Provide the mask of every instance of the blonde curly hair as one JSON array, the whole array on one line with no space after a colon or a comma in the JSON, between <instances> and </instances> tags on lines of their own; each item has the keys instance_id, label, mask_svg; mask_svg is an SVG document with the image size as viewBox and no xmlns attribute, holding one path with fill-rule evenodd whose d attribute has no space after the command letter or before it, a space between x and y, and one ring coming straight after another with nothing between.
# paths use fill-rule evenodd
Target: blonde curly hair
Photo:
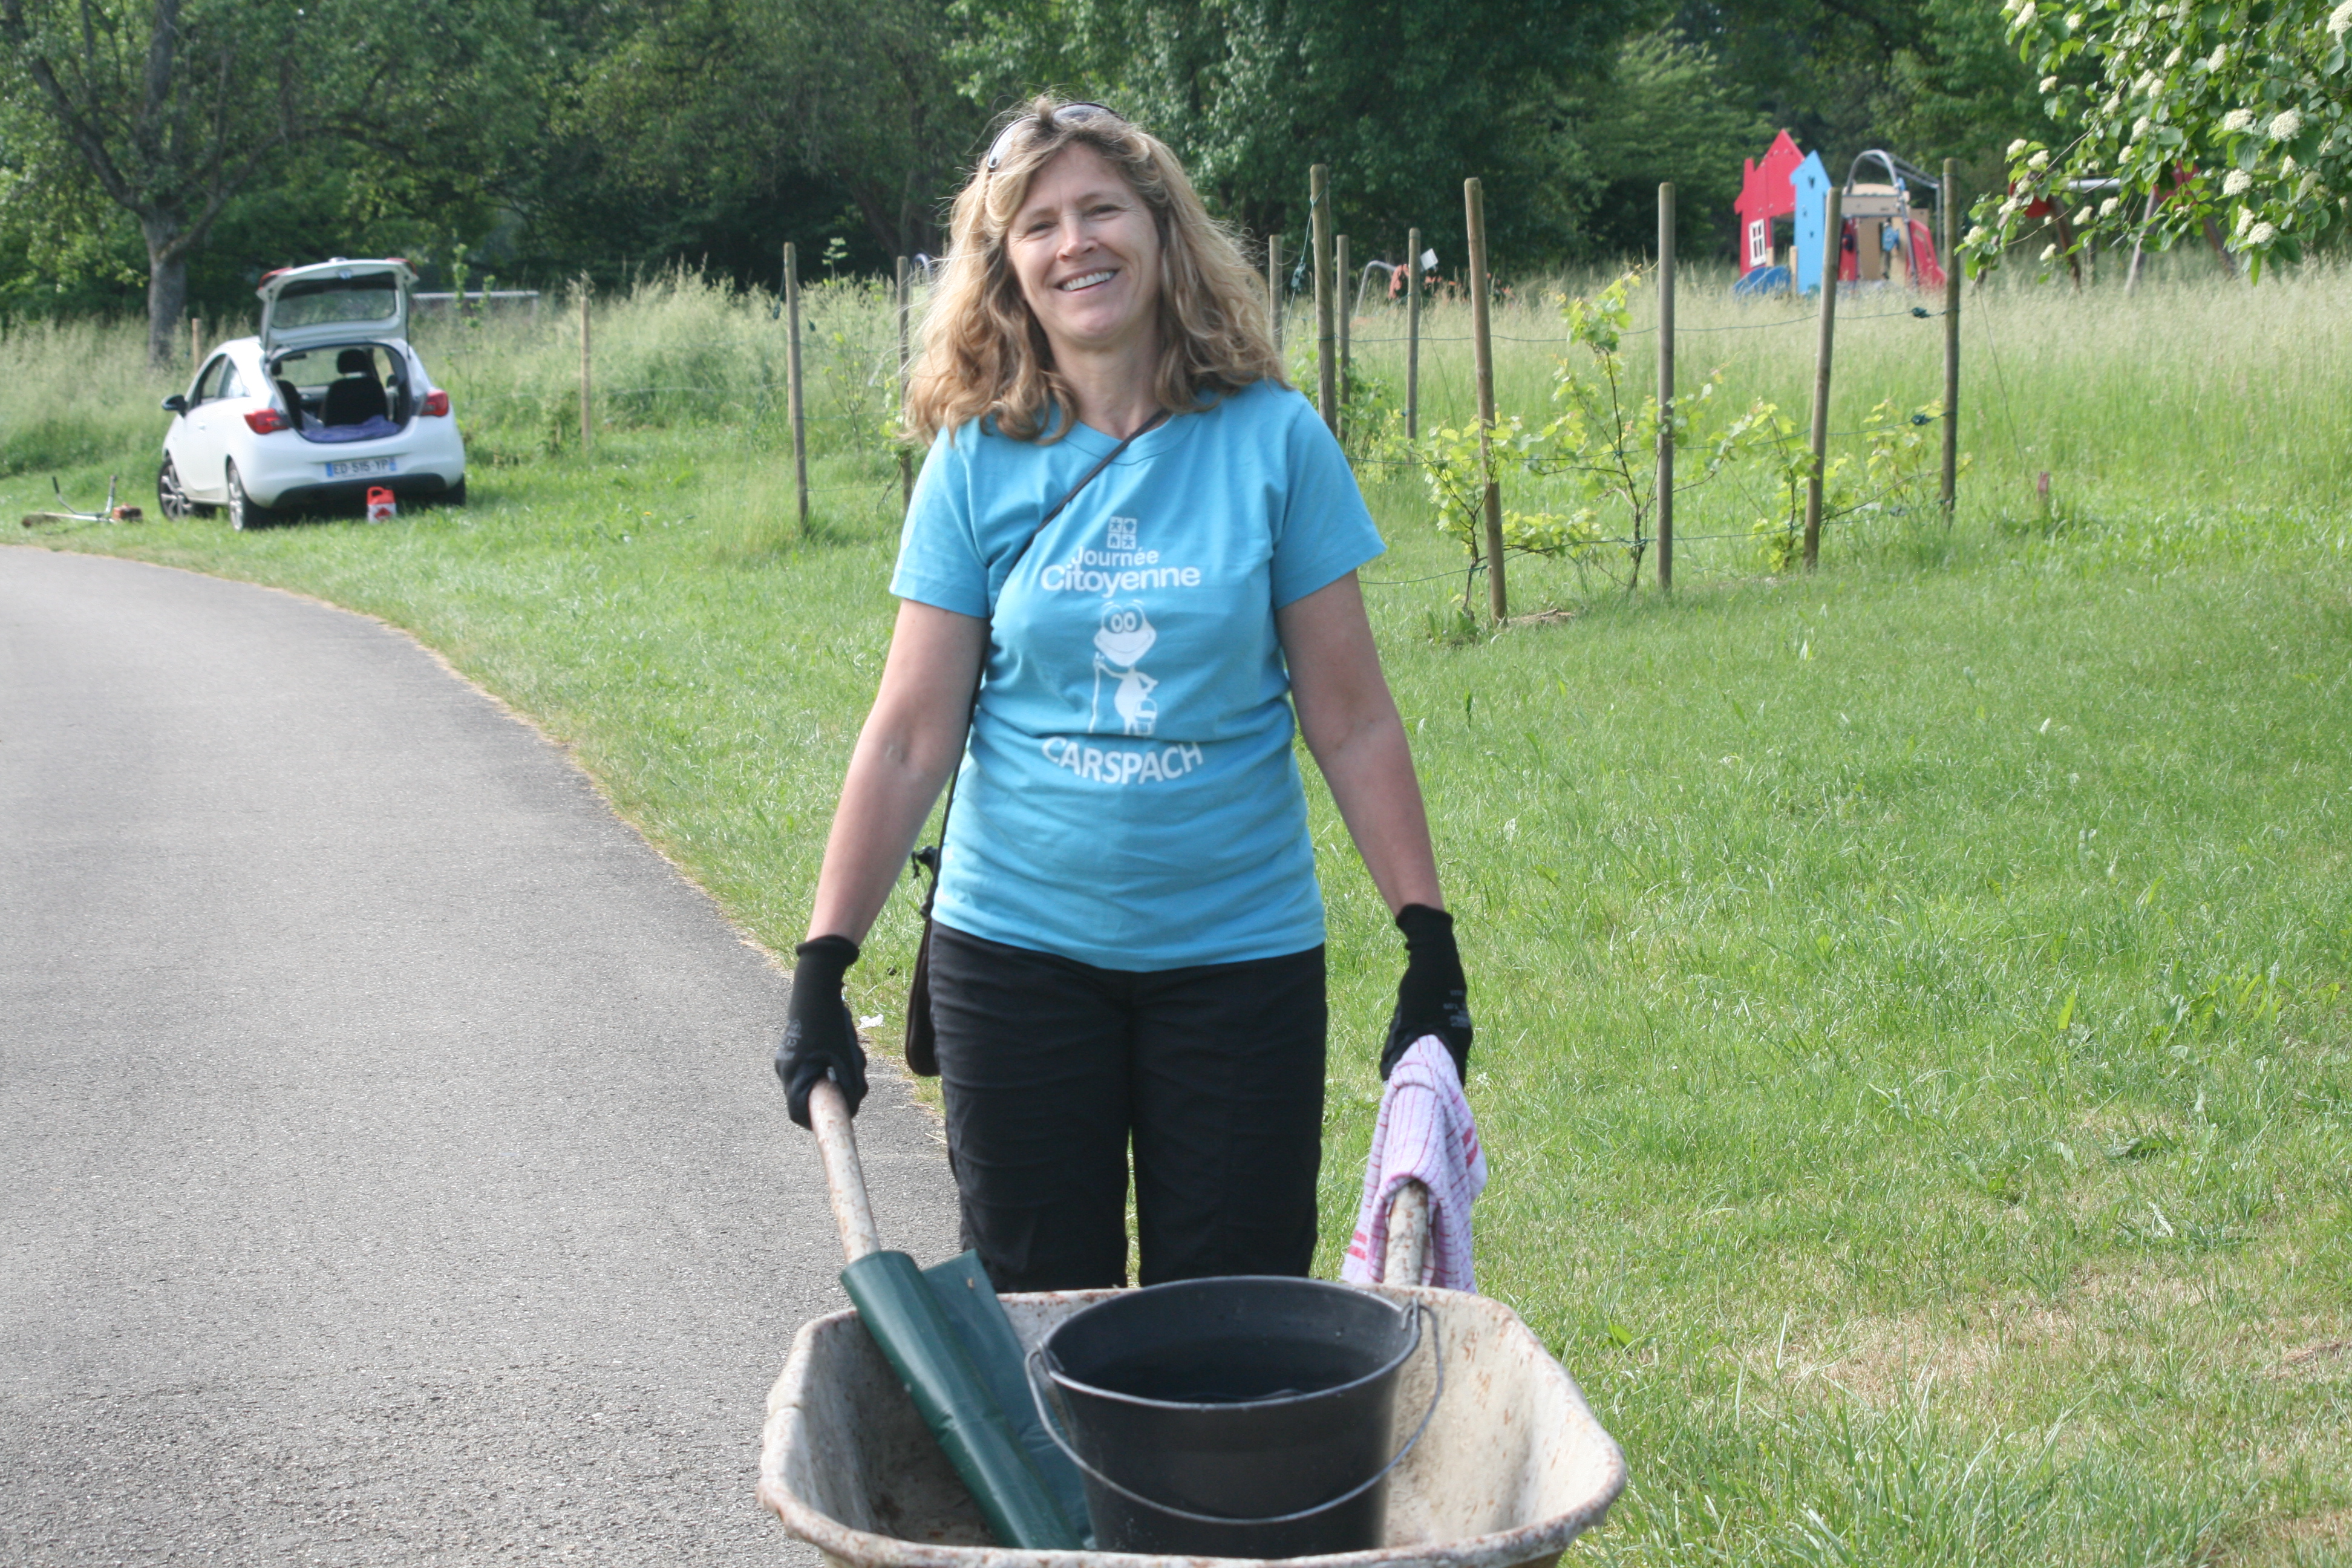
<instances>
[{"instance_id":1,"label":"blonde curly hair","mask_svg":"<svg viewBox=\"0 0 2352 1568\"><path fill-rule=\"evenodd\" d=\"M1006 121L991 151L1002 153L993 170L978 165L953 204L950 258L922 325L919 349L909 371L903 412L904 427L919 444L987 416L1003 434L1023 440L1058 439L1076 420L1074 397L1024 296L1006 250L1005 237L1037 173L1070 145L1089 146L1119 171L1154 217L1161 249L1160 351L1154 388L1160 407L1179 414L1262 380L1286 382L1254 276L1234 235L1210 216L1176 156L1158 138L1108 111L1060 119L1064 102L1041 95Z\"/></svg>"}]
</instances>

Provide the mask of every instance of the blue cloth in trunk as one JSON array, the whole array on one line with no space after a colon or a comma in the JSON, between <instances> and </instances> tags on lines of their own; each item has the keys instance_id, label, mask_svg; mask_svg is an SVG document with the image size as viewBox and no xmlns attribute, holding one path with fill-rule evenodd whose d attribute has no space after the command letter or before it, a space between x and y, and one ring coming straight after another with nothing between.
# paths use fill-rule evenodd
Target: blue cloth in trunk
<instances>
[{"instance_id":1,"label":"blue cloth in trunk","mask_svg":"<svg viewBox=\"0 0 2352 1568\"><path fill-rule=\"evenodd\" d=\"M378 439L397 434L401 427L386 417L378 415L358 424L344 426L322 426L307 422L299 433L307 440L319 443L338 444Z\"/></svg>"}]
</instances>

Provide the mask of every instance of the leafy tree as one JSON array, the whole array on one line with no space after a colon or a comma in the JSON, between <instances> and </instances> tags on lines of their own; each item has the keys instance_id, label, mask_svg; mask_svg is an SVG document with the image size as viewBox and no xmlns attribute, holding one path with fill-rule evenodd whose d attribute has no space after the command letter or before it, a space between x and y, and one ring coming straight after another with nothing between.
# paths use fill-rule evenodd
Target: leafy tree
<instances>
[{"instance_id":1,"label":"leafy tree","mask_svg":"<svg viewBox=\"0 0 2352 1568\"><path fill-rule=\"evenodd\" d=\"M2011 193L1979 202L1971 253L1983 265L2025 229L2028 203L2039 195L2071 210L2072 244L2079 248L2142 226L2162 245L2221 216L2231 244L2256 275L2267 257L2297 259L2310 245L2341 236L2352 216L2352 77L2347 68L2352 0L2082 0L2071 9L2043 11L2035 0L2008 0L2009 31L2021 54L2041 76L2046 111L2074 133L2066 141L2021 136L2009 149ZM2069 181L2112 178L2120 184L2104 195L2077 193ZM2042 252L2045 264L2059 254L2054 243Z\"/></svg>"},{"instance_id":2,"label":"leafy tree","mask_svg":"<svg viewBox=\"0 0 2352 1568\"><path fill-rule=\"evenodd\" d=\"M974 100L999 108L1048 85L1113 104L1171 141L1211 200L1255 234L1287 233L1294 254L1305 243L1308 166L1331 164L1336 224L1371 253L1397 254L1412 226L1449 258L1463 256L1463 178L1477 174L1487 182L1490 238L1500 260L1555 256L1573 237L1538 196L1548 173L1544 138L1529 134L1529 118L1552 83L1606 56L1641 10L1638 0L1465 0L1444 8L1396 0L955 0L966 36L955 53Z\"/></svg>"},{"instance_id":3,"label":"leafy tree","mask_svg":"<svg viewBox=\"0 0 2352 1568\"><path fill-rule=\"evenodd\" d=\"M1734 98L1735 89L1709 51L1664 30L1636 35L1619 47L1610 77L1556 89L1553 158L1563 202L1575 209L1576 251L1591 257L1647 254L1655 247L1655 186L1664 180L1676 184L1677 245L1684 258L1729 253L1743 159L1759 155L1773 130L1759 113Z\"/></svg>"},{"instance_id":4,"label":"leafy tree","mask_svg":"<svg viewBox=\"0 0 2352 1568\"><path fill-rule=\"evenodd\" d=\"M692 212L735 213L781 195L820 204L828 221L849 205L884 257L937 248L937 200L980 131L980 113L957 89L941 52L947 21L939 0L687 0L638 6L630 25L583 63L554 129L593 156L602 180L635 199Z\"/></svg>"},{"instance_id":5,"label":"leafy tree","mask_svg":"<svg viewBox=\"0 0 2352 1568\"><path fill-rule=\"evenodd\" d=\"M1965 177L1978 185L1996 179L2003 165L2001 149L2015 137L2043 134L2050 129L2032 75L2007 43L2002 16L1988 0L1687 0L1675 14L1683 37L1710 51L1720 65L1727 100L1754 107L1775 126L1790 129L1802 145L1820 150L1833 175L1843 176L1847 161L1863 149L1881 146L1930 169L1948 156L1962 162Z\"/></svg>"},{"instance_id":6,"label":"leafy tree","mask_svg":"<svg viewBox=\"0 0 2352 1568\"><path fill-rule=\"evenodd\" d=\"M501 121L494 85L530 31L501 9L508 0L476 0L465 6L419 8L360 5L357 0L246 3L216 0L0 0L0 78L8 83L6 132L37 151L23 165L47 200L102 197L135 219L146 249L150 353L160 363L175 354L189 261L234 198L324 142L351 142L392 161L425 149L442 170L466 170L485 145L511 140L517 128ZM66 225L86 246L103 226L93 213Z\"/></svg>"}]
</instances>

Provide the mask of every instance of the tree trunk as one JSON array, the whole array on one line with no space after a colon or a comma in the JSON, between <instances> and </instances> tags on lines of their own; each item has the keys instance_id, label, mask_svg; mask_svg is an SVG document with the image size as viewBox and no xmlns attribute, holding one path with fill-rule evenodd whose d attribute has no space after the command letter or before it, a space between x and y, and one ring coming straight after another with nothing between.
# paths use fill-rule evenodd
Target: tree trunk
<instances>
[{"instance_id":1,"label":"tree trunk","mask_svg":"<svg viewBox=\"0 0 2352 1568\"><path fill-rule=\"evenodd\" d=\"M166 212L142 216L141 226L150 258L150 282L148 293L150 364L165 367L175 362L180 352L181 324L186 305L186 269L184 224L180 214Z\"/></svg>"}]
</instances>

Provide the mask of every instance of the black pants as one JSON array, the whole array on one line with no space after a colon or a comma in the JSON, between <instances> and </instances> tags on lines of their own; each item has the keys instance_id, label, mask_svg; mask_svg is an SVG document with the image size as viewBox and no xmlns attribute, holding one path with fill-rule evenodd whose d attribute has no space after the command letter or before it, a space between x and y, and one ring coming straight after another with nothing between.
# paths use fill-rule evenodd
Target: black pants
<instances>
[{"instance_id":1,"label":"black pants","mask_svg":"<svg viewBox=\"0 0 2352 1568\"><path fill-rule=\"evenodd\" d=\"M1159 972L1119 972L977 938L940 925L934 929L930 976L939 1060L965 1238L1000 1291L1074 1289L1125 1284L1127 1170L1132 1139L1141 1283L1225 1274L1307 1275L1315 1247L1327 1023L1324 949L1262 960Z\"/></svg>"}]
</instances>

